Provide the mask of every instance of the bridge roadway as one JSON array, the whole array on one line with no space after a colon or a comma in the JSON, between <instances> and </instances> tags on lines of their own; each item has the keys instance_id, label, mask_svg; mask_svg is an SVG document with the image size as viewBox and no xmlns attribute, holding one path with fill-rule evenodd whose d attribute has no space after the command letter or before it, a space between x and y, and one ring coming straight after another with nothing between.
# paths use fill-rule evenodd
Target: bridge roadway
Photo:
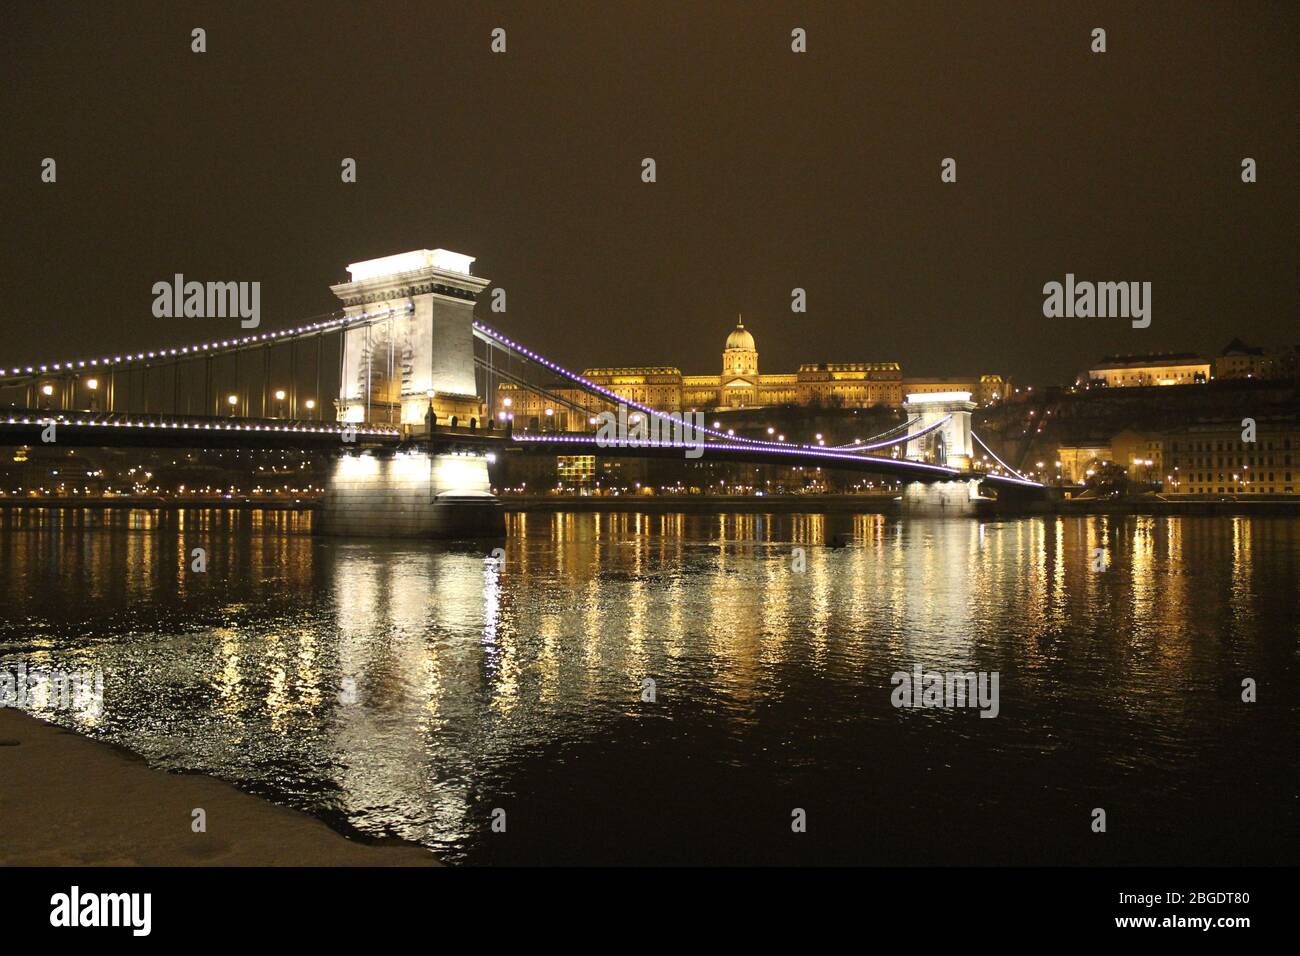
<instances>
[{"instance_id":1,"label":"bridge roadway","mask_svg":"<svg viewBox=\"0 0 1300 956\"><path fill-rule=\"evenodd\" d=\"M343 435L348 426L343 423L203 416L184 416L131 413L54 412L37 410L13 410L0 417L0 445L96 447L140 447L242 449L280 449L291 448L329 450L343 447ZM401 441L401 430L394 426L359 424L355 425L355 447L395 446ZM55 426L53 441L47 443L43 437L51 423Z\"/></svg>"},{"instance_id":2,"label":"bridge roadway","mask_svg":"<svg viewBox=\"0 0 1300 956\"><path fill-rule=\"evenodd\" d=\"M431 440L424 428L415 433L395 425L203 416L179 416L152 414L52 412L36 410L14 410L0 418L0 445L87 447L150 447L171 448L340 450L394 448L411 441L426 446ZM1041 489L1042 485L1013 477L963 470L904 459L796 445L778 448L745 442L705 441L702 457L686 457L690 447L684 443L637 441L601 444L590 434L511 435L503 431L436 426L432 441L434 447L505 451L534 455L589 455L833 468L923 482L977 479L998 489ZM42 438L51 423L55 426L53 443ZM352 442L344 442L344 435L355 428Z\"/></svg>"},{"instance_id":3,"label":"bridge roadway","mask_svg":"<svg viewBox=\"0 0 1300 956\"><path fill-rule=\"evenodd\" d=\"M618 444L604 443L589 435L558 433L553 435L515 435L508 444L510 448L528 454L679 459L686 461L722 461L759 464L832 468L881 475L911 481L933 482L976 479L1000 490L1041 490L1043 485L1015 477L963 470L900 458L894 458L799 445L776 448L742 442L708 441L704 443L704 455L696 458L684 457L691 447L684 443L627 441Z\"/></svg>"}]
</instances>

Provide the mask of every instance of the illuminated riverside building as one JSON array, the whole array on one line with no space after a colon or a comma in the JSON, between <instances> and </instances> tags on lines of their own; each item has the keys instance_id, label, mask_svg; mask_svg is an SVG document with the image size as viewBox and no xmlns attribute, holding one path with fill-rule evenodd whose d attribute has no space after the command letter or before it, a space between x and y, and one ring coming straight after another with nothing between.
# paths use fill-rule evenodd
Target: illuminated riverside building
<instances>
[{"instance_id":1,"label":"illuminated riverside building","mask_svg":"<svg viewBox=\"0 0 1300 956\"><path fill-rule=\"evenodd\" d=\"M969 391L980 405L1005 397L1009 385L1002 375L984 375L974 379L904 379L899 362L851 363L806 363L789 373L761 373L755 340L741 320L729 334L724 344L721 375L685 375L677 368L669 366L590 368L582 376L627 400L667 413L698 411L718 412L785 405L814 408L842 408L901 407L905 394ZM584 411L547 402L542 396L505 382L498 388L498 409L514 415L516 427L579 430L587 427L582 421L606 406L578 389L558 385L547 390Z\"/></svg>"},{"instance_id":2,"label":"illuminated riverside building","mask_svg":"<svg viewBox=\"0 0 1300 956\"><path fill-rule=\"evenodd\" d=\"M1125 469L1130 481L1158 483L1164 495L1247 494L1294 495L1300 487L1300 427L1294 419L1259 419L1254 442L1243 441L1243 429L1239 421L1199 423L1161 432L1121 431L1108 441L1058 446L1057 457L1061 480L1080 484L1104 465L1113 463Z\"/></svg>"},{"instance_id":3,"label":"illuminated riverside building","mask_svg":"<svg viewBox=\"0 0 1300 956\"><path fill-rule=\"evenodd\" d=\"M1110 443L1111 455L1115 463L1125 468L1130 481L1143 482L1161 482L1164 476L1164 448L1167 440L1162 433L1125 429L1114 435Z\"/></svg>"},{"instance_id":4,"label":"illuminated riverside building","mask_svg":"<svg viewBox=\"0 0 1300 956\"><path fill-rule=\"evenodd\" d=\"M1068 484L1082 484L1096 469L1112 460L1111 446L1109 441L1092 441L1076 444L1063 444L1058 446L1056 457L1057 461L1056 477Z\"/></svg>"},{"instance_id":5,"label":"illuminated riverside building","mask_svg":"<svg viewBox=\"0 0 1300 956\"><path fill-rule=\"evenodd\" d=\"M1256 425L1255 442L1244 442L1241 422L1195 424L1166 434L1163 438L1166 489L1173 494L1295 494L1300 481L1300 430L1295 419L1271 420L1261 418Z\"/></svg>"}]
</instances>

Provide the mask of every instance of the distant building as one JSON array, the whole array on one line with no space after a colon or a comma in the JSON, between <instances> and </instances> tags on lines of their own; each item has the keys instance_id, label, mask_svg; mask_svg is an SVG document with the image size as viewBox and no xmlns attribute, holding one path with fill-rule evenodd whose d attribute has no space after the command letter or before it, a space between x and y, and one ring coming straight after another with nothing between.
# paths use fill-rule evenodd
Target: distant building
<instances>
[{"instance_id":1,"label":"distant building","mask_svg":"<svg viewBox=\"0 0 1300 956\"><path fill-rule=\"evenodd\" d=\"M1255 442L1244 442L1241 421L1193 424L1166 433L1163 437L1165 492L1175 494L1295 494L1300 486L1300 427L1294 417L1287 419L1260 419L1256 424Z\"/></svg>"},{"instance_id":2,"label":"distant building","mask_svg":"<svg viewBox=\"0 0 1300 956\"><path fill-rule=\"evenodd\" d=\"M977 378L904 380L899 362L847 363L804 363L793 373L760 373L756 341L740 320L726 337L719 375L685 375L677 368L668 366L591 368L584 371L584 377L621 397L663 412L722 411L785 405L834 408L900 407L906 393L969 391L981 405L1004 398L1010 383L1001 375L984 375ZM515 416L517 427L536 427L545 423L558 430L582 430L583 420L605 406L580 390L566 385L548 388L562 403L549 403L533 392L505 382L498 387L498 409Z\"/></svg>"},{"instance_id":3,"label":"distant building","mask_svg":"<svg viewBox=\"0 0 1300 956\"><path fill-rule=\"evenodd\" d=\"M909 394L926 394L956 392L969 392L977 405L986 405L1006 399L1011 390L1011 383L1009 377L996 374L985 374L977 377L903 378L904 393Z\"/></svg>"},{"instance_id":4,"label":"distant building","mask_svg":"<svg viewBox=\"0 0 1300 956\"><path fill-rule=\"evenodd\" d=\"M903 395L901 366L896 362L802 364L796 373L760 373L755 340L740 320L727 337L722 357L722 373L718 375L695 375L683 377L681 407L685 409L722 410L783 405L853 407L902 404Z\"/></svg>"},{"instance_id":5,"label":"distant building","mask_svg":"<svg viewBox=\"0 0 1300 956\"><path fill-rule=\"evenodd\" d=\"M1078 444L1061 444L1057 450L1057 461L1060 466L1058 473L1061 480L1070 484L1081 484L1102 465L1112 461L1111 445L1108 441L1097 440Z\"/></svg>"},{"instance_id":6,"label":"distant building","mask_svg":"<svg viewBox=\"0 0 1300 956\"><path fill-rule=\"evenodd\" d=\"M1061 479L1068 483L1082 483L1101 466L1112 462L1125 469L1131 481L1161 483L1163 495L1248 494L1291 495L1300 490L1300 426L1294 418L1259 419L1254 442L1243 441L1243 430L1239 420L1193 424L1159 432L1121 431L1108 440L1058 446Z\"/></svg>"},{"instance_id":7,"label":"distant building","mask_svg":"<svg viewBox=\"0 0 1300 956\"><path fill-rule=\"evenodd\" d=\"M1214 376L1219 379L1236 379L1249 378L1271 380L1295 378L1300 371L1300 347L1294 346L1269 349L1248 345L1239 338L1234 338L1214 360Z\"/></svg>"},{"instance_id":8,"label":"distant building","mask_svg":"<svg viewBox=\"0 0 1300 956\"><path fill-rule=\"evenodd\" d=\"M1143 355L1109 356L1087 371L1088 384L1109 387L1136 387L1201 384L1209 381L1212 376L1212 365L1209 360L1191 353L1157 353Z\"/></svg>"},{"instance_id":9,"label":"distant building","mask_svg":"<svg viewBox=\"0 0 1300 956\"><path fill-rule=\"evenodd\" d=\"M1057 447L1057 474L1064 483L1082 484L1103 466L1113 464L1125 469L1130 480L1137 482L1161 482L1163 478L1163 436L1157 433L1122 430L1107 440L1097 439L1075 444L1062 444Z\"/></svg>"},{"instance_id":10,"label":"distant building","mask_svg":"<svg viewBox=\"0 0 1300 956\"><path fill-rule=\"evenodd\" d=\"M1126 429L1114 435L1110 441L1111 459L1126 470L1130 481L1141 482L1162 482L1164 478L1163 464L1164 460L1164 436L1157 432L1148 432Z\"/></svg>"}]
</instances>

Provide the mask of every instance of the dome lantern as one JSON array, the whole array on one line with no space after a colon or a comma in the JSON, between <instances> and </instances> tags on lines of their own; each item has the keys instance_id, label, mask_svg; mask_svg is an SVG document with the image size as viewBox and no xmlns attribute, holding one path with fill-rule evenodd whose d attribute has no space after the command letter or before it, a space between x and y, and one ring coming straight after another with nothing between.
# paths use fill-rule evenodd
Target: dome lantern
<instances>
[{"instance_id":1,"label":"dome lantern","mask_svg":"<svg viewBox=\"0 0 1300 956\"><path fill-rule=\"evenodd\" d=\"M729 334L726 341L726 350L735 350L756 351L755 341L749 331L744 328L743 321L743 316L739 316L736 327Z\"/></svg>"}]
</instances>

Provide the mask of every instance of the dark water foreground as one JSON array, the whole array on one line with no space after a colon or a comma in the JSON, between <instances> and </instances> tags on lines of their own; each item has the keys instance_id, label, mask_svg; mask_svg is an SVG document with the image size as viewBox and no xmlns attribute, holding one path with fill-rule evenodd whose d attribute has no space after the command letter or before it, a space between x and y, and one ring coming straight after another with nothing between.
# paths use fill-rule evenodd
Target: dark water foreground
<instances>
[{"instance_id":1,"label":"dark water foreground","mask_svg":"<svg viewBox=\"0 0 1300 956\"><path fill-rule=\"evenodd\" d=\"M420 840L450 862L1203 863L1295 863L1300 824L1300 662L1300 519L1223 517L1040 517L996 522L900 520L883 516L513 514L500 568L479 549L420 543L313 539L308 513L215 511L173 512L0 512L0 663L104 670L103 712L45 712L45 717L127 747L166 769L208 771L254 793L313 813L345 832ZM924 669L999 672L999 716L982 720L974 709L901 710L891 706L891 673ZM192 547L207 548L208 571L189 571ZM1242 679L1258 682L1258 703L1241 702ZM807 833L791 833L792 809L807 811ZM1107 811L1107 833L1090 831L1096 807ZM506 833L491 832L495 808L505 810ZM655 702L642 701L643 678L655 680ZM1108 569L1093 571L1096 548L1107 551ZM804 548L805 570L793 570L794 548Z\"/></svg>"}]
</instances>

